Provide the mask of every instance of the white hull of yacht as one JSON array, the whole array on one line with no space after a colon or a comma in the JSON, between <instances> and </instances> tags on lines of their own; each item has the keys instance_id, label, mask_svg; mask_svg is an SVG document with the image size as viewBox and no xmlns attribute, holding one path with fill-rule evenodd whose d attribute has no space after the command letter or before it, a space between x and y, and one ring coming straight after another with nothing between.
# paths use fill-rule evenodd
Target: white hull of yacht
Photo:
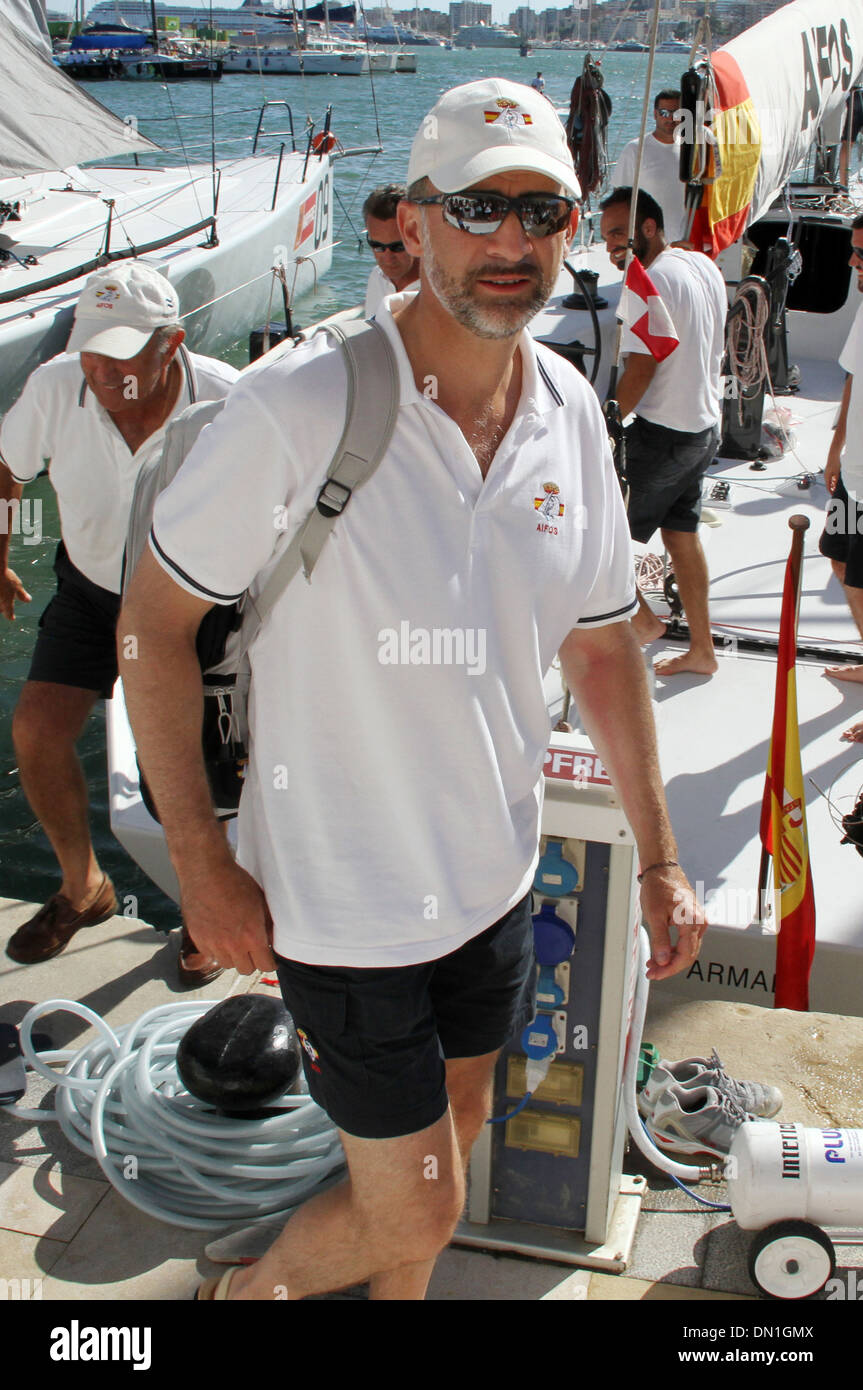
<instances>
[{"instance_id":1,"label":"white hull of yacht","mask_svg":"<svg viewBox=\"0 0 863 1390\"><path fill-rule=\"evenodd\" d=\"M226 54L223 60L223 73L235 73L285 75L338 75L361 76L369 71L369 61L365 49L355 51L335 48L331 50L294 50L265 52L252 49Z\"/></svg>"},{"instance_id":2,"label":"white hull of yacht","mask_svg":"<svg viewBox=\"0 0 863 1390\"><path fill-rule=\"evenodd\" d=\"M73 172L77 192L58 191L67 176L36 174L27 179L0 180L0 200L25 200L22 222L6 223L15 240L0 235L0 245L11 244L17 256L35 255L40 264L26 267L10 260L0 270L0 294L33 286L22 298L0 304L0 410L7 409L36 365L63 350L71 327L74 306L86 276L52 288L39 288L43 281L93 261L104 247L108 200L114 200L110 249L146 245L204 221L212 209L213 174L208 165L187 168L93 167ZM286 151L279 171L279 153L253 156L221 164L217 223L218 243L210 246L206 227L162 248L144 252L143 258L162 269L178 290L190 348L215 355L237 342L265 315L272 297L274 317L281 315L281 287L273 285L272 265L279 259L285 266L292 300L311 289L330 266L332 250L332 166L329 156L318 158Z\"/></svg>"}]
</instances>

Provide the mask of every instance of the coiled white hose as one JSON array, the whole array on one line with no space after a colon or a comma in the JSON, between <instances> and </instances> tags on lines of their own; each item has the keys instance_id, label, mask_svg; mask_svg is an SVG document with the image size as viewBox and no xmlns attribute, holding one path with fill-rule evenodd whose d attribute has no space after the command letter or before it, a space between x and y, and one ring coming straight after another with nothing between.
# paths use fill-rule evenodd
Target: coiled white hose
<instances>
[{"instance_id":1,"label":"coiled white hose","mask_svg":"<svg viewBox=\"0 0 863 1390\"><path fill-rule=\"evenodd\" d=\"M7 1107L5 1112L28 1121L56 1120L71 1143L97 1159L106 1177L126 1200L156 1219L190 1229L211 1229L242 1221L253 1222L266 1216L288 1217L292 1209L345 1166L344 1154L334 1125L308 1095L285 1095L275 1103L283 1113L257 1120L233 1119L211 1111L187 1091L176 1070L177 1044L193 1022L212 1007L212 1002L177 1002L153 1008L134 1023L114 1032L98 1014L76 1001L52 1000L33 1006L20 1024L21 1049L26 1063L58 1086L56 1112ZM38 1018L58 1010L70 1012L95 1027L100 1036L82 1049L36 1053L30 1038ZM53 1071L50 1064L67 1063L63 1073Z\"/></svg>"}]
</instances>

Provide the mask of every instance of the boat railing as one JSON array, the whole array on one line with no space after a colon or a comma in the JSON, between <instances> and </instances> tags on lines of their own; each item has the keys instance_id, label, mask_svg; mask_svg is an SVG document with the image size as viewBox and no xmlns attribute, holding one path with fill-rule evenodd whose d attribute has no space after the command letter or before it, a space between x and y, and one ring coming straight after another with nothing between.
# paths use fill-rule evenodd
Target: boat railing
<instances>
[{"instance_id":1,"label":"boat railing","mask_svg":"<svg viewBox=\"0 0 863 1390\"><path fill-rule=\"evenodd\" d=\"M257 152L259 140L266 138L280 138L284 136L290 136L292 152L296 152L296 142L292 110L289 104L282 99L266 101L260 108L252 149L253 154ZM271 131L264 131L263 125L268 108L276 106L283 107L287 113L288 123L288 130ZM329 108L327 115L329 119Z\"/></svg>"}]
</instances>

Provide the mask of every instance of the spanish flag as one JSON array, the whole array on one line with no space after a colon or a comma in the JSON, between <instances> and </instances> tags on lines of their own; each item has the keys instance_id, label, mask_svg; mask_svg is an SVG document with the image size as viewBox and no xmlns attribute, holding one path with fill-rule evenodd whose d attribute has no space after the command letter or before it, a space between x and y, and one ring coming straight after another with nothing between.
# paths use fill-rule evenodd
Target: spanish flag
<instances>
[{"instance_id":1,"label":"spanish flag","mask_svg":"<svg viewBox=\"0 0 863 1390\"><path fill-rule=\"evenodd\" d=\"M755 187L762 147L762 137L760 123L743 74L737 62L727 51L719 50L711 58L716 87L712 127L715 142L707 174L702 200L694 215L690 238L695 247L714 257L738 239L744 230Z\"/></svg>"},{"instance_id":2,"label":"spanish flag","mask_svg":"<svg viewBox=\"0 0 863 1390\"><path fill-rule=\"evenodd\" d=\"M795 667L803 541L806 518L791 518L795 533L786 569L779 636L773 725L759 831L765 850L773 856L775 887L778 893L780 920L777 947L775 1006L804 1011L809 1008L808 983L815 946L815 903L809 854L798 723Z\"/></svg>"}]
</instances>

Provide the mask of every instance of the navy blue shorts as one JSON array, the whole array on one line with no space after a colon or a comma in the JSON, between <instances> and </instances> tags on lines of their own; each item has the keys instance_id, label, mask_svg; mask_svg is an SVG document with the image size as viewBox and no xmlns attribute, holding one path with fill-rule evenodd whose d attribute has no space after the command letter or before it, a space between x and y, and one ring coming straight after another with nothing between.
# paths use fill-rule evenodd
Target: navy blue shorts
<instances>
[{"instance_id":1,"label":"navy blue shorts","mask_svg":"<svg viewBox=\"0 0 863 1390\"><path fill-rule=\"evenodd\" d=\"M42 613L28 677L30 681L54 683L97 692L102 698L109 699L118 675L116 648L116 626L121 604L121 596L98 586L81 573L70 560L61 541L54 562L58 590Z\"/></svg>"},{"instance_id":2,"label":"navy blue shorts","mask_svg":"<svg viewBox=\"0 0 863 1390\"><path fill-rule=\"evenodd\" d=\"M832 560L845 565L844 583L849 587L863 588L863 505L849 498L840 473L835 490L828 502L824 530L819 540L820 553Z\"/></svg>"},{"instance_id":3,"label":"navy blue shorts","mask_svg":"<svg viewBox=\"0 0 863 1390\"><path fill-rule=\"evenodd\" d=\"M705 472L715 455L720 436L718 427L713 426L696 433L677 431L637 417L626 431L626 467L630 490L628 514L631 537L637 542L646 543L657 529L695 533L700 522L702 482Z\"/></svg>"},{"instance_id":4,"label":"navy blue shorts","mask_svg":"<svg viewBox=\"0 0 863 1390\"><path fill-rule=\"evenodd\" d=\"M479 1056L499 1050L535 1017L536 976L532 923L532 894L497 922L449 955L409 967L357 968L310 965L277 957L279 978L284 1002L298 1029L310 1094L340 1130L361 1138L391 1138L415 1133L437 1122L447 1111L445 1060Z\"/></svg>"}]
</instances>

